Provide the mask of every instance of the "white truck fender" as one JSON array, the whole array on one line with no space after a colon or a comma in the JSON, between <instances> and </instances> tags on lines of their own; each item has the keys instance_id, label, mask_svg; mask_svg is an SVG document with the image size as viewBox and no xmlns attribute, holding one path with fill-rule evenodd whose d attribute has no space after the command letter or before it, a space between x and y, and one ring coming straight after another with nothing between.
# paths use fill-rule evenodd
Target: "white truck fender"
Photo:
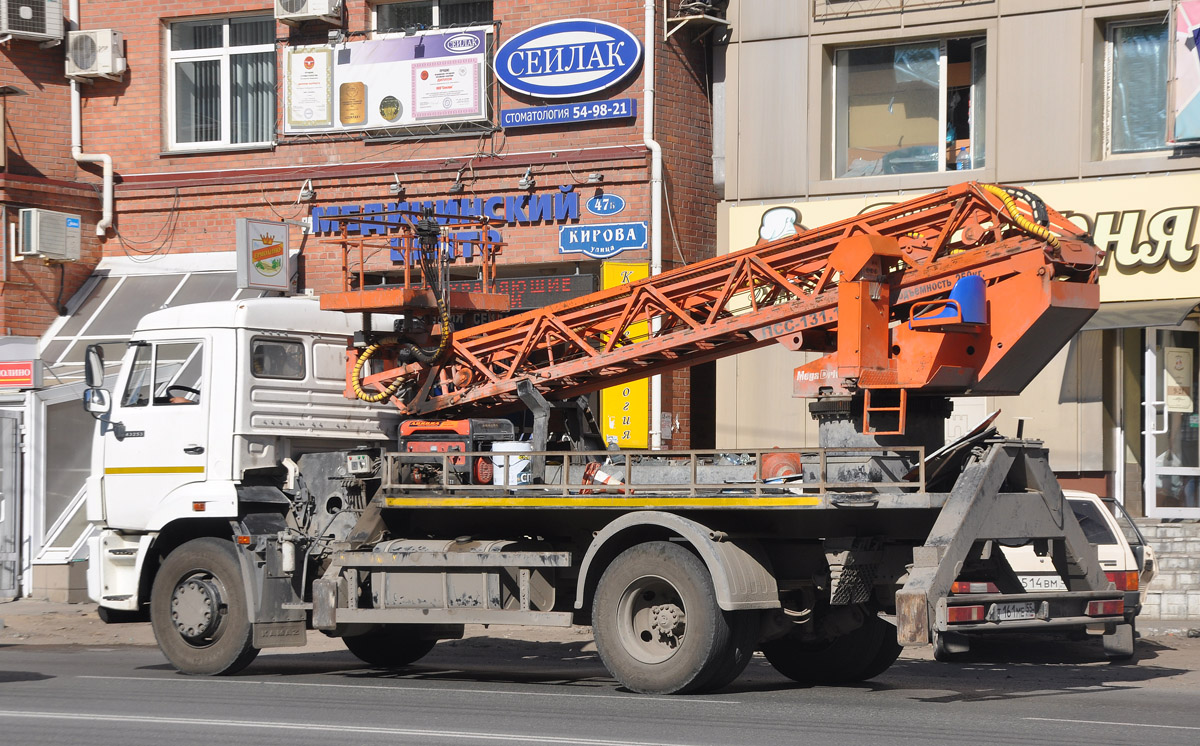
<instances>
[{"instance_id":1,"label":"white truck fender","mask_svg":"<svg viewBox=\"0 0 1200 746\"><path fill-rule=\"evenodd\" d=\"M683 538L693 547L708 569L712 579L718 605L725 611L780 608L778 589L766 553L757 542L745 540L731 540L695 521L670 513L658 511L640 511L623 515L613 520L595 535L581 563L575 608L583 609L592 563L606 546L619 552L638 542L628 534L640 527L657 527L665 529Z\"/></svg>"}]
</instances>

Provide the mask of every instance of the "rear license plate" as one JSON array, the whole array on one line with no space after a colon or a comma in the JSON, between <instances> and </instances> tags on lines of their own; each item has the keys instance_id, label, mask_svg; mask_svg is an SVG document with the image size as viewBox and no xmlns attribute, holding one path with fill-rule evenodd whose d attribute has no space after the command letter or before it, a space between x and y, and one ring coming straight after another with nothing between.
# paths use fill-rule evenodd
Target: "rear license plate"
<instances>
[{"instance_id":1,"label":"rear license plate","mask_svg":"<svg viewBox=\"0 0 1200 746\"><path fill-rule=\"evenodd\" d=\"M1027 602L999 603L993 605L992 609L992 613L988 615L990 620L1003 622L1004 621L1026 620L1036 618L1035 602L1031 601Z\"/></svg>"},{"instance_id":2,"label":"rear license plate","mask_svg":"<svg viewBox=\"0 0 1200 746\"><path fill-rule=\"evenodd\" d=\"M1017 577L1026 591L1063 591L1067 590L1066 584L1058 575L1020 575Z\"/></svg>"}]
</instances>

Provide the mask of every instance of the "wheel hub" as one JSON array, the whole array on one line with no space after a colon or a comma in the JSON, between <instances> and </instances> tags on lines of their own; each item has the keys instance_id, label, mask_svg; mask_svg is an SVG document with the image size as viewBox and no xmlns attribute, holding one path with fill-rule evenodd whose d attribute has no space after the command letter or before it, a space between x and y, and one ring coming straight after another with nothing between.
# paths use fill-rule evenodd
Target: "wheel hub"
<instances>
[{"instance_id":1,"label":"wheel hub","mask_svg":"<svg viewBox=\"0 0 1200 746\"><path fill-rule=\"evenodd\" d=\"M222 602L220 590L215 583L208 579L196 577L183 580L176 588L171 599L171 619L180 635L189 640L197 640L209 637L217 628Z\"/></svg>"},{"instance_id":2,"label":"wheel hub","mask_svg":"<svg viewBox=\"0 0 1200 746\"><path fill-rule=\"evenodd\" d=\"M669 642L675 640L677 632L681 631L684 623L683 610L678 606L672 603L653 606L651 612L651 628L657 632L660 640Z\"/></svg>"},{"instance_id":3,"label":"wheel hub","mask_svg":"<svg viewBox=\"0 0 1200 746\"><path fill-rule=\"evenodd\" d=\"M646 576L635 581L628 586L618 606L617 612L619 621L618 632L622 646L630 656L641 663L654 664L665 662L676 654L683 644L686 631L686 611L678 592L670 582L657 576Z\"/></svg>"}]
</instances>

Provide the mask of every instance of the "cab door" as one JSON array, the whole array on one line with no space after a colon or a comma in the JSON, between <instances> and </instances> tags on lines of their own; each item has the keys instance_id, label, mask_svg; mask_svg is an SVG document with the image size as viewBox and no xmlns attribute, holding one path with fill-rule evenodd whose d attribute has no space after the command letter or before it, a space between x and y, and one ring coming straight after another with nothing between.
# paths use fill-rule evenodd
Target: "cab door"
<instances>
[{"instance_id":1,"label":"cab door","mask_svg":"<svg viewBox=\"0 0 1200 746\"><path fill-rule=\"evenodd\" d=\"M211 393L207 339L138 342L126 356L124 377L119 381L112 408L103 429L105 439L103 481L106 523L111 528L139 529L161 525L173 517L194 511L193 501L200 490L188 489L205 482L208 463L208 436Z\"/></svg>"}]
</instances>

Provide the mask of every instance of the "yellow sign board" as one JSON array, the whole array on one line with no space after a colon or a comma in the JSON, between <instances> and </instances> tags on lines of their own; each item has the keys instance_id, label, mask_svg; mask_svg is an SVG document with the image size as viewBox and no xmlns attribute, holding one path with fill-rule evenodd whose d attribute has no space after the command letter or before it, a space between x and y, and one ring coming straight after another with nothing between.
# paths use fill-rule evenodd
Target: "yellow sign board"
<instances>
[{"instance_id":1,"label":"yellow sign board","mask_svg":"<svg viewBox=\"0 0 1200 746\"><path fill-rule=\"evenodd\" d=\"M648 448L649 432L649 395L647 378L604 389L600 393L600 420L601 432L607 445L614 444L621 448L643 449ZM602 285L605 289L635 282L649 276L649 265L644 262L605 262L602 266ZM649 334L648 323L643 321L630 325L629 336L635 338L644 338Z\"/></svg>"}]
</instances>

